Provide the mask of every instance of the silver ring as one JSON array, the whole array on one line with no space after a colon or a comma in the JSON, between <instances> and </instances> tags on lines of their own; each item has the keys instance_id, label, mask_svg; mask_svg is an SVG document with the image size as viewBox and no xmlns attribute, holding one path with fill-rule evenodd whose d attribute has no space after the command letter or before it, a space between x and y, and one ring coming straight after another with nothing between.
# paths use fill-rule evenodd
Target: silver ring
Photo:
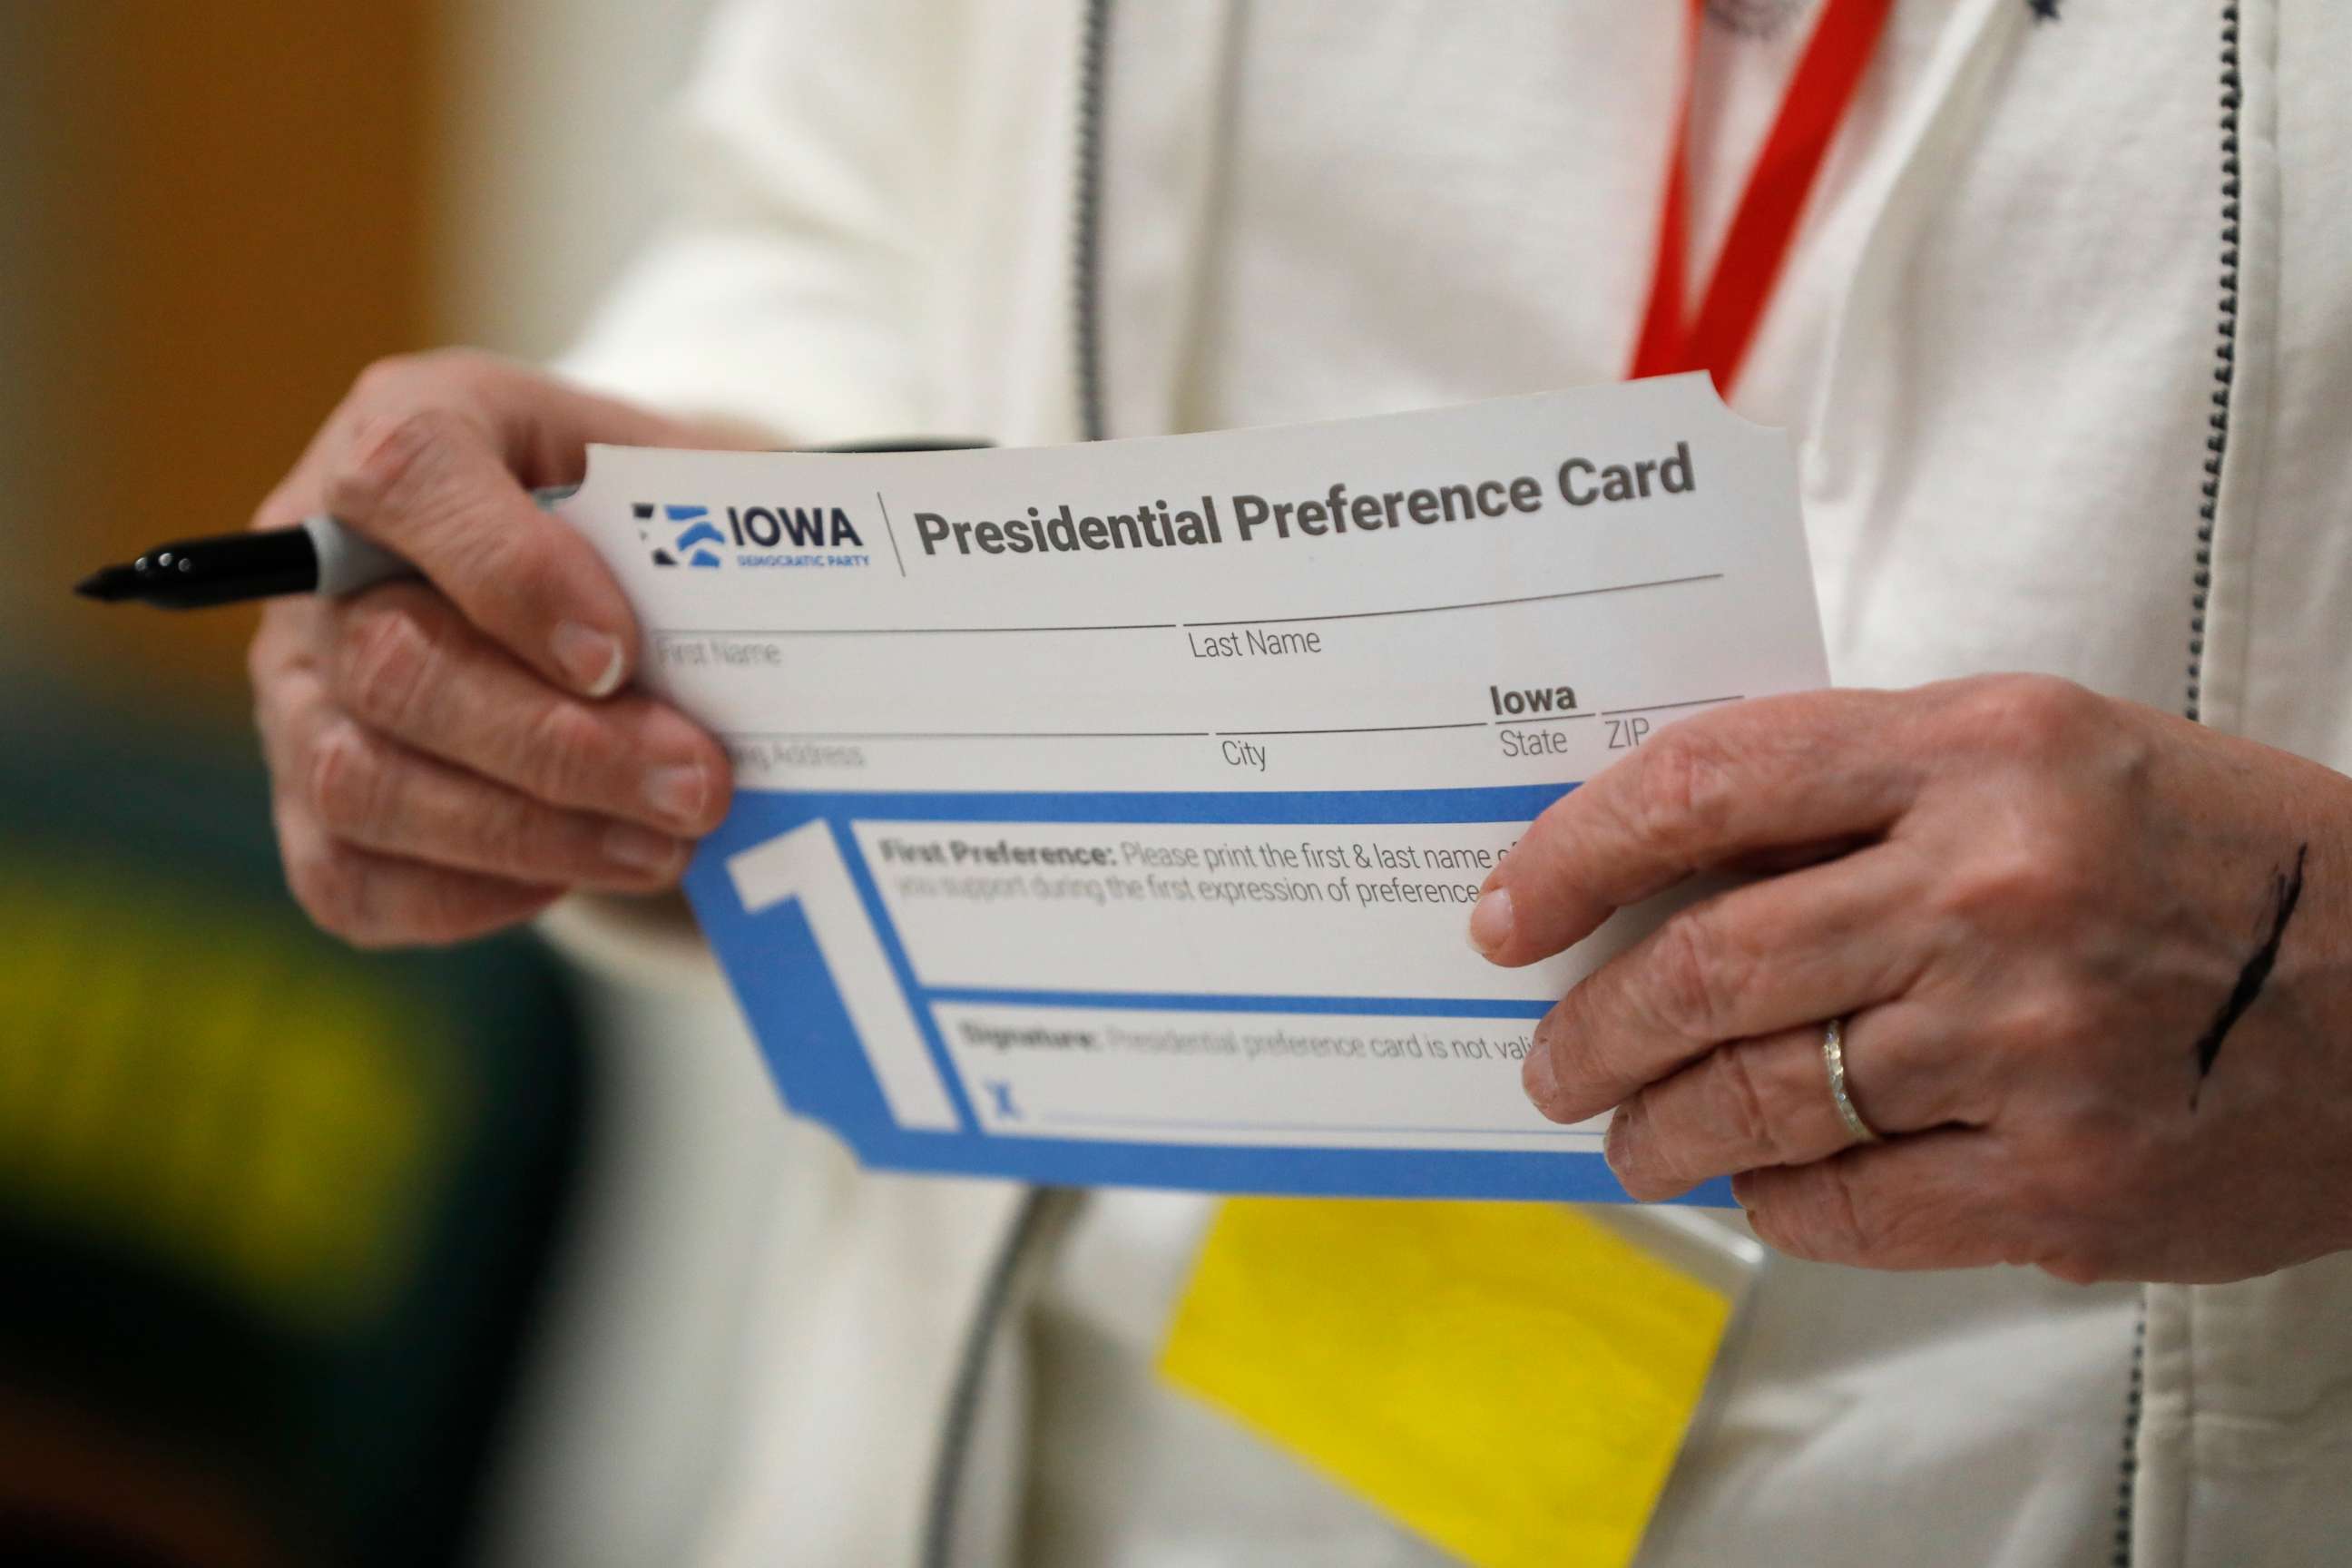
<instances>
[{"instance_id":1,"label":"silver ring","mask_svg":"<svg viewBox=\"0 0 2352 1568\"><path fill-rule=\"evenodd\" d=\"M1882 1136L1862 1117L1849 1096L1843 1046L1843 1020L1832 1017L1825 1026L1822 1047L1832 1100L1840 1121L1857 1145L1882 1142Z\"/></svg>"}]
</instances>

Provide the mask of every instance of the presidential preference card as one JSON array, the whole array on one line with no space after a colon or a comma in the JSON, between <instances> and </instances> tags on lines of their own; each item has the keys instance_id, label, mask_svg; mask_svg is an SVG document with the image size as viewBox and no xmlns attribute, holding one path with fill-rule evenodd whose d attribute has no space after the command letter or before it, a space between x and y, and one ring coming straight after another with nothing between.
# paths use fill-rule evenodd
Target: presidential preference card
<instances>
[{"instance_id":1,"label":"presidential preference card","mask_svg":"<svg viewBox=\"0 0 2352 1568\"><path fill-rule=\"evenodd\" d=\"M738 771L735 808L691 863L687 892L792 1110L830 1125L868 1166L1062 1184L1419 1196L1622 1197L1600 1156L1602 1124L1551 1125L1522 1096L1518 1069L1534 1024L1570 984L1657 916L1629 910L1570 953L1517 972L1491 967L1465 942L1468 909L1487 869L1545 806L1683 718L1749 697L1825 686L1826 664L1787 437L1734 417L1696 374L1334 423L1041 448L885 454L745 454L597 447L583 489L560 510L613 564L646 631L644 683L720 734Z\"/></svg>"}]
</instances>

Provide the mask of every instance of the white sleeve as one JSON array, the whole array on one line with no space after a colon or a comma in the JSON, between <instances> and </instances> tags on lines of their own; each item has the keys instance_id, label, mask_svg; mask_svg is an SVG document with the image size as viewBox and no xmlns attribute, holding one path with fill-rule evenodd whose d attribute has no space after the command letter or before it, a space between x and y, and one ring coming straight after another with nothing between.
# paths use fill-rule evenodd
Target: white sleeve
<instances>
[{"instance_id":1,"label":"white sleeve","mask_svg":"<svg viewBox=\"0 0 2352 1568\"><path fill-rule=\"evenodd\" d=\"M721 990L721 975L714 957L682 898L633 899L575 891L556 902L534 922L539 935L576 965L615 983L661 993L716 993Z\"/></svg>"},{"instance_id":2,"label":"white sleeve","mask_svg":"<svg viewBox=\"0 0 2352 1568\"><path fill-rule=\"evenodd\" d=\"M610 394L684 415L724 417L804 443L925 430L934 400L919 339L922 213L947 159L940 155L963 7L930 0L728 0L713 17L694 74L675 117L669 207L649 244L626 270L557 371Z\"/></svg>"}]
</instances>

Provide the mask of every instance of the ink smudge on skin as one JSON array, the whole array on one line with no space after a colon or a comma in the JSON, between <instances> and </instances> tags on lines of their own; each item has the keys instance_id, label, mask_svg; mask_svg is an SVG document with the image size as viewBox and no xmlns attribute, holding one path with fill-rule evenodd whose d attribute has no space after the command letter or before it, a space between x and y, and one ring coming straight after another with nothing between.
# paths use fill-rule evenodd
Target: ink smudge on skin
<instances>
[{"instance_id":1,"label":"ink smudge on skin","mask_svg":"<svg viewBox=\"0 0 2352 1568\"><path fill-rule=\"evenodd\" d=\"M2274 875L2272 912L2267 936L2243 966L2230 994L2196 1046L2199 1077L2189 1102L2193 1112L2229 1032L2258 998L2274 966L2283 939L2303 893L2308 843L2299 846L2292 871Z\"/></svg>"}]
</instances>

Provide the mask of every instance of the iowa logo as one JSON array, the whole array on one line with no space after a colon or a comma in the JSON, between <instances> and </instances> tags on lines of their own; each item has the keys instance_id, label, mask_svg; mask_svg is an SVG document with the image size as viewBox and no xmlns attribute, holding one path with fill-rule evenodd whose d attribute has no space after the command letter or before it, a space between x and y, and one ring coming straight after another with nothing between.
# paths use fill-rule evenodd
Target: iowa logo
<instances>
[{"instance_id":1,"label":"iowa logo","mask_svg":"<svg viewBox=\"0 0 2352 1568\"><path fill-rule=\"evenodd\" d=\"M634 503L632 509L641 542L648 546L654 565L671 568L682 563L696 568L719 568L723 561L718 551L727 546L726 537L711 520L707 506Z\"/></svg>"}]
</instances>

